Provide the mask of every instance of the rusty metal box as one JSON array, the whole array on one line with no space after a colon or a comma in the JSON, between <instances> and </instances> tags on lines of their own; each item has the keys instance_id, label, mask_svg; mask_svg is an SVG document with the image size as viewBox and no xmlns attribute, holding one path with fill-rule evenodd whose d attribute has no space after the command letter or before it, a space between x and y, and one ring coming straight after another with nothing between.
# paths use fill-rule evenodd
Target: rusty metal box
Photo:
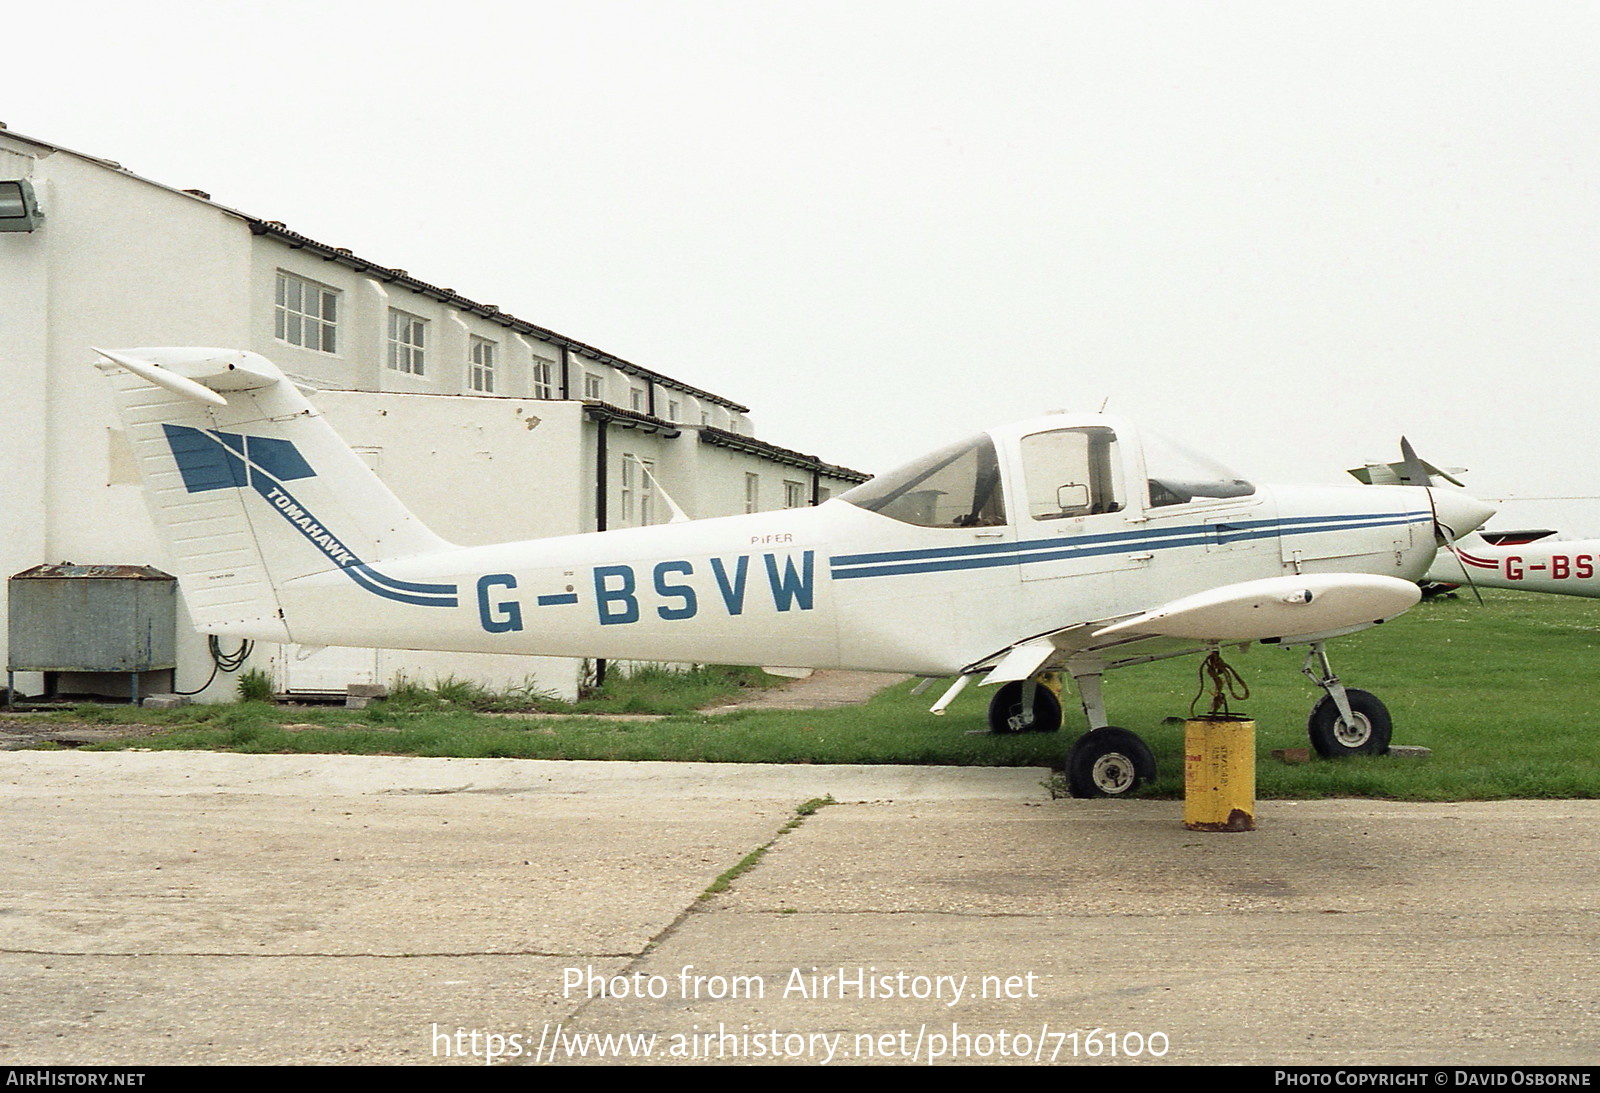
<instances>
[{"instance_id":1,"label":"rusty metal box","mask_svg":"<svg viewBox=\"0 0 1600 1093\"><path fill-rule=\"evenodd\" d=\"M8 670L62 672L141 672L176 667L176 579L151 567L119 565L74 565L65 563L37 566L9 578Z\"/></svg>"}]
</instances>

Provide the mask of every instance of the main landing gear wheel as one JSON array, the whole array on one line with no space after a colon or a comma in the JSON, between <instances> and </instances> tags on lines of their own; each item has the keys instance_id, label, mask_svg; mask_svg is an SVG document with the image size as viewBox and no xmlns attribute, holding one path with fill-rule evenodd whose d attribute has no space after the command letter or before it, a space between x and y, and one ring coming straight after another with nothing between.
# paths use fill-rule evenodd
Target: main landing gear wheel
<instances>
[{"instance_id":1,"label":"main landing gear wheel","mask_svg":"<svg viewBox=\"0 0 1600 1093\"><path fill-rule=\"evenodd\" d=\"M1332 696L1324 696L1314 705L1308 720L1308 731L1313 748L1323 759L1360 755L1380 755L1388 753L1392 730L1391 718L1384 704L1369 692L1347 688L1345 693L1353 715L1353 722L1345 723Z\"/></svg>"},{"instance_id":2,"label":"main landing gear wheel","mask_svg":"<svg viewBox=\"0 0 1600 1093\"><path fill-rule=\"evenodd\" d=\"M1156 766L1152 753L1139 736L1127 730L1115 727L1103 727L1080 736L1067 755L1066 769L1069 792L1076 798L1108 797L1117 798L1130 796L1141 786L1156 778Z\"/></svg>"},{"instance_id":3,"label":"main landing gear wheel","mask_svg":"<svg viewBox=\"0 0 1600 1093\"><path fill-rule=\"evenodd\" d=\"M1059 700L1051 689L1041 684L1036 684L1031 719L1024 714L1024 682L1014 681L999 686L988 707L987 721L991 732L1005 734L1021 732L1055 732L1062 725L1062 712Z\"/></svg>"}]
</instances>

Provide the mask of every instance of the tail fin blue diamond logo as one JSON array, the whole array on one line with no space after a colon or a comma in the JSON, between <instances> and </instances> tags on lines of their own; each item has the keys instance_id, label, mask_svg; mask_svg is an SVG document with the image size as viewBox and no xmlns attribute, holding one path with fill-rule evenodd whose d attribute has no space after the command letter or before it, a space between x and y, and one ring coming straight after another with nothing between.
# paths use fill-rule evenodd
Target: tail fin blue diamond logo
<instances>
[{"instance_id":1,"label":"tail fin blue diamond logo","mask_svg":"<svg viewBox=\"0 0 1600 1093\"><path fill-rule=\"evenodd\" d=\"M458 586L451 584L429 584L404 581L380 573L362 560L290 493L283 483L316 477L316 473L291 441L164 424L165 434L188 493L234 488L251 488L274 510L361 588L384 598L417 606L458 607Z\"/></svg>"}]
</instances>

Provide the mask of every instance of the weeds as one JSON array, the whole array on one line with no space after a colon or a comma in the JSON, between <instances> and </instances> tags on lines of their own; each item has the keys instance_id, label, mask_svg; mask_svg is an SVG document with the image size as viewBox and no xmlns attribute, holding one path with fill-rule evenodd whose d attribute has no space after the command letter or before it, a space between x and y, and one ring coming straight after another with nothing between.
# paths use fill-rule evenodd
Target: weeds
<instances>
[{"instance_id":1,"label":"weeds","mask_svg":"<svg viewBox=\"0 0 1600 1093\"><path fill-rule=\"evenodd\" d=\"M270 702L274 699L275 690L272 678L269 673L263 670L252 668L240 674L237 681L237 692L239 700L245 702Z\"/></svg>"},{"instance_id":2,"label":"weeds","mask_svg":"<svg viewBox=\"0 0 1600 1093\"><path fill-rule=\"evenodd\" d=\"M795 808L795 815L774 835L773 839L744 856L741 860L718 876L701 895L702 901L727 889L732 882L755 866L780 838L794 830L822 808L837 803L830 795L822 798L814 798L803 803Z\"/></svg>"},{"instance_id":3,"label":"weeds","mask_svg":"<svg viewBox=\"0 0 1600 1093\"><path fill-rule=\"evenodd\" d=\"M501 692L449 675L428 686L399 676L390 687L388 698L379 706L380 713L411 713L459 710L486 713L527 712L588 714L603 713L682 714L735 695L747 688L770 686L776 680L755 668L719 666L672 667L655 664L638 664L629 671L612 670L604 686L582 694L576 702L567 702L529 681Z\"/></svg>"}]
</instances>

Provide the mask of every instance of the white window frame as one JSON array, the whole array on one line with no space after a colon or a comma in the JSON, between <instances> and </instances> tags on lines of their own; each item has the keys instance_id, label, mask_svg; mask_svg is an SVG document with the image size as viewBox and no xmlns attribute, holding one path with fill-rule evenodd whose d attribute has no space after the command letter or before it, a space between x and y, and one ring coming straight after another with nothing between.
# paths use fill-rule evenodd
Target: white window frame
<instances>
[{"instance_id":1,"label":"white window frame","mask_svg":"<svg viewBox=\"0 0 1600 1093\"><path fill-rule=\"evenodd\" d=\"M639 526L649 526L655 522L654 505L654 481L655 463L649 460L640 460L642 473L639 490Z\"/></svg>"},{"instance_id":2,"label":"white window frame","mask_svg":"<svg viewBox=\"0 0 1600 1093\"><path fill-rule=\"evenodd\" d=\"M535 356L532 362L533 391L534 397L542 399L551 399L555 397L554 371L554 361Z\"/></svg>"},{"instance_id":3,"label":"white window frame","mask_svg":"<svg viewBox=\"0 0 1600 1093\"><path fill-rule=\"evenodd\" d=\"M388 315L388 368L402 373L420 376L425 374L428 319L394 308L390 308Z\"/></svg>"},{"instance_id":4,"label":"white window frame","mask_svg":"<svg viewBox=\"0 0 1600 1093\"><path fill-rule=\"evenodd\" d=\"M754 513L759 511L760 497L760 475L752 472L745 472L745 513Z\"/></svg>"},{"instance_id":5,"label":"white window frame","mask_svg":"<svg viewBox=\"0 0 1600 1093\"><path fill-rule=\"evenodd\" d=\"M603 384L602 377L595 373L584 372L584 398L603 401Z\"/></svg>"},{"instance_id":6,"label":"white window frame","mask_svg":"<svg viewBox=\"0 0 1600 1093\"><path fill-rule=\"evenodd\" d=\"M630 409L638 413L646 413L648 404L648 398L646 390L642 388L630 386Z\"/></svg>"},{"instance_id":7,"label":"white window frame","mask_svg":"<svg viewBox=\"0 0 1600 1093\"><path fill-rule=\"evenodd\" d=\"M636 493L638 475L636 458L630 453L624 453L622 459L620 481L620 505L622 521L625 526L635 526L634 500Z\"/></svg>"},{"instance_id":8,"label":"white window frame","mask_svg":"<svg viewBox=\"0 0 1600 1093\"><path fill-rule=\"evenodd\" d=\"M277 270L274 312L275 338L284 343L331 355L337 352L337 319L339 290L283 270ZM314 295L315 305L310 303Z\"/></svg>"},{"instance_id":9,"label":"white window frame","mask_svg":"<svg viewBox=\"0 0 1600 1093\"><path fill-rule=\"evenodd\" d=\"M676 423L680 421L681 417L681 401L668 399L668 411L666 420Z\"/></svg>"},{"instance_id":10,"label":"white window frame","mask_svg":"<svg viewBox=\"0 0 1600 1093\"><path fill-rule=\"evenodd\" d=\"M804 483L791 480L784 480L785 496L785 507L791 509L804 507Z\"/></svg>"},{"instance_id":11,"label":"white window frame","mask_svg":"<svg viewBox=\"0 0 1600 1093\"><path fill-rule=\"evenodd\" d=\"M469 386L474 391L491 395L495 390L495 375L498 344L492 340L473 335L470 340L469 359Z\"/></svg>"}]
</instances>

